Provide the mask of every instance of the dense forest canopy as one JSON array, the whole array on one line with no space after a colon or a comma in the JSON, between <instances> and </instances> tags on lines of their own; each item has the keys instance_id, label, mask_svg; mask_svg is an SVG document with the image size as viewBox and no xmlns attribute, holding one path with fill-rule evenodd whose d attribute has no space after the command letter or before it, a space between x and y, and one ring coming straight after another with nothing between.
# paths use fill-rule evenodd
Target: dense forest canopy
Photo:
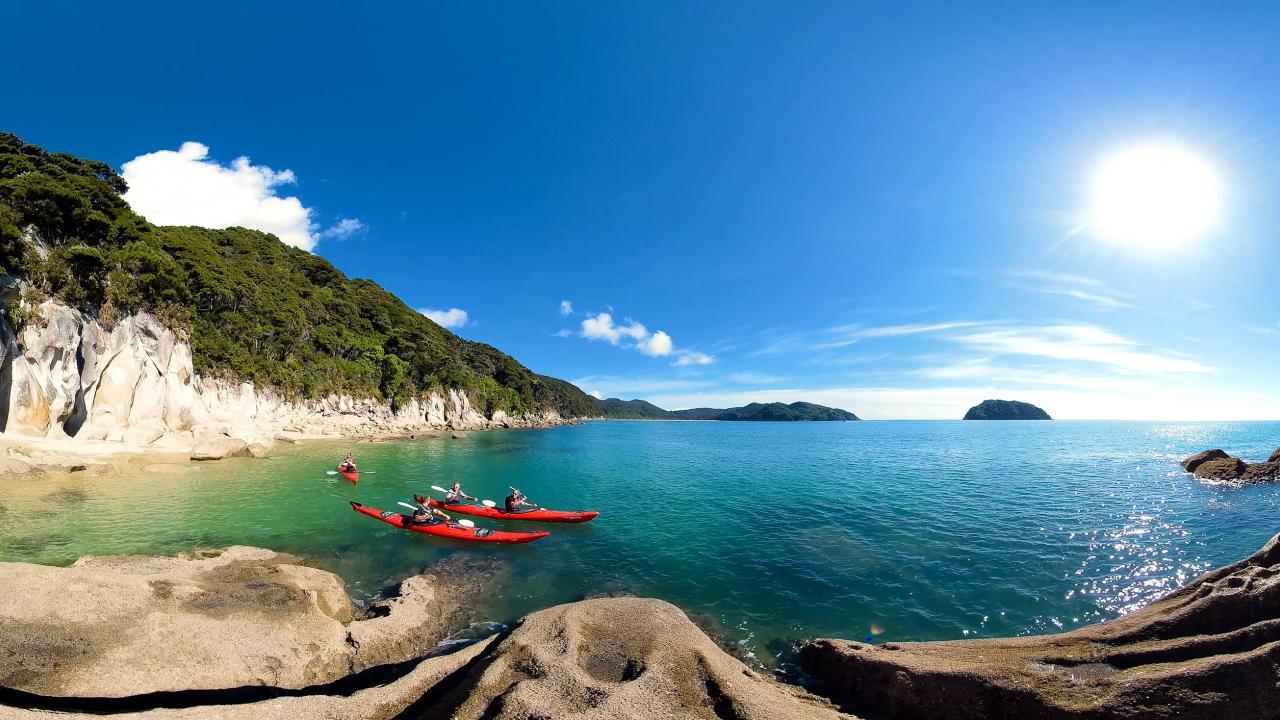
<instances>
[{"instance_id":1,"label":"dense forest canopy","mask_svg":"<svg viewBox=\"0 0 1280 720\"><path fill-rule=\"evenodd\" d=\"M425 391L444 388L465 389L480 410L515 413L556 408L564 416L599 416L593 400L569 383L536 374L490 345L466 341L426 318L372 281L348 278L323 258L281 243L274 235L242 228L156 227L132 211L122 198L127 185L108 164L45 151L7 133L0 133L0 273L26 279L30 293L58 298L110 324L122 314L147 310L190 339L197 373L250 381L295 397L315 398L338 392L402 402ZM21 311L13 304L4 309L12 323L22 323Z\"/></svg>"}]
</instances>

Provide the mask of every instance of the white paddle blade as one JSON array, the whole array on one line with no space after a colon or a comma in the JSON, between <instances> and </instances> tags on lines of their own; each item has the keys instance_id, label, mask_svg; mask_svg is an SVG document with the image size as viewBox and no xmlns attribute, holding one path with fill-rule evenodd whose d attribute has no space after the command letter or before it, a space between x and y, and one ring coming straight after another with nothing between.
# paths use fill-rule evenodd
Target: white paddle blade
<instances>
[{"instance_id":1,"label":"white paddle blade","mask_svg":"<svg viewBox=\"0 0 1280 720\"><path fill-rule=\"evenodd\" d=\"M497 503L491 500L486 500L481 501L484 506L487 507L492 508L496 507Z\"/></svg>"},{"instance_id":2,"label":"white paddle blade","mask_svg":"<svg viewBox=\"0 0 1280 720\"><path fill-rule=\"evenodd\" d=\"M338 474L338 470L329 470L325 472L328 475L334 476Z\"/></svg>"},{"instance_id":3,"label":"white paddle blade","mask_svg":"<svg viewBox=\"0 0 1280 720\"><path fill-rule=\"evenodd\" d=\"M465 519L460 519L456 521L458 525L468 528L474 528L475 524L473 521Z\"/></svg>"},{"instance_id":4,"label":"white paddle blade","mask_svg":"<svg viewBox=\"0 0 1280 720\"><path fill-rule=\"evenodd\" d=\"M443 488L439 486L433 485L429 487L434 490L442 493L446 493L447 491Z\"/></svg>"}]
</instances>

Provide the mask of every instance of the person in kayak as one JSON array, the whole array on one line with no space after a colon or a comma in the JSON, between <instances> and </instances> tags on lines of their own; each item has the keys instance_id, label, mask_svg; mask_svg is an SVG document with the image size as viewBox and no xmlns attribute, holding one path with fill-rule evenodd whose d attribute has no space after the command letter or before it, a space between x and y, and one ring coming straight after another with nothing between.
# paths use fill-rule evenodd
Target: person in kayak
<instances>
[{"instance_id":1,"label":"person in kayak","mask_svg":"<svg viewBox=\"0 0 1280 720\"><path fill-rule=\"evenodd\" d=\"M506 512L511 513L519 512L521 507L527 507L533 509L538 507L531 502L516 488L512 488L511 494L506 497L504 504Z\"/></svg>"},{"instance_id":2,"label":"person in kayak","mask_svg":"<svg viewBox=\"0 0 1280 720\"><path fill-rule=\"evenodd\" d=\"M353 455L349 452L339 465L339 470L345 472L355 472L357 468Z\"/></svg>"},{"instance_id":3,"label":"person in kayak","mask_svg":"<svg viewBox=\"0 0 1280 720\"><path fill-rule=\"evenodd\" d=\"M451 517L436 508L430 506L426 498L421 498L415 497L415 506L412 517L411 523L415 525L432 525L450 520Z\"/></svg>"},{"instance_id":4,"label":"person in kayak","mask_svg":"<svg viewBox=\"0 0 1280 720\"><path fill-rule=\"evenodd\" d=\"M461 490L459 482L454 482L449 490L445 494L444 502L447 504L459 504L465 501L477 501L477 498L467 495Z\"/></svg>"}]
</instances>

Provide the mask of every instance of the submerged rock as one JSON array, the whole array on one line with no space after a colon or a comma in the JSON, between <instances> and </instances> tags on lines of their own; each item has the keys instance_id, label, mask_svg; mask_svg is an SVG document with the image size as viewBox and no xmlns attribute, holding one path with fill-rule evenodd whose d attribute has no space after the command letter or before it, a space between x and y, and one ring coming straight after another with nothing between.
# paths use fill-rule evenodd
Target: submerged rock
<instances>
[{"instance_id":1,"label":"submerged rock","mask_svg":"<svg viewBox=\"0 0 1280 720\"><path fill-rule=\"evenodd\" d=\"M842 640L816 640L801 648L801 665L852 710L873 718L925 720L1038 718L1045 720L1163 719L1208 720L1274 718L1280 715L1280 687L1275 680L1280 669L1280 539L1279 535L1253 556L1205 575L1147 607L1121 618L1064 634L1026 638L870 645Z\"/></svg>"}]
</instances>

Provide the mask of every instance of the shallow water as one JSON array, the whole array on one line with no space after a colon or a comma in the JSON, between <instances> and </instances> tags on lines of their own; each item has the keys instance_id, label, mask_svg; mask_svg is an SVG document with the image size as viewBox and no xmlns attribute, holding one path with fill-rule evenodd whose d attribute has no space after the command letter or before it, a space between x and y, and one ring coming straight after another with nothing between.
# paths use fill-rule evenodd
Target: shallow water
<instances>
[{"instance_id":1,"label":"shallow water","mask_svg":"<svg viewBox=\"0 0 1280 720\"><path fill-rule=\"evenodd\" d=\"M172 553L196 546L257 545L306 555L346 578L358 599L452 552L497 556L512 564L510 579L482 611L493 620L508 620L533 609L602 592L628 592L664 598L719 625L727 638L767 662L796 639L816 636L916 640L1043 633L1080 626L1133 610L1206 570L1251 554L1278 530L1280 486L1205 486L1179 470L1177 459L1209 446L1250 460L1264 459L1280 441L1280 423L939 422L783 423L611 422L548 430L474 433L465 438L355 445L363 473L358 487L325 473L347 447L328 443L284 448L272 460L237 459L168 472L68 479L5 479L0 491L0 560L66 564L83 554ZM406 533L350 511L348 499L390 510L412 493L456 479L472 494L499 500L513 484L549 508L602 510L601 518L585 526L547 526L553 535L529 546L483 548Z\"/></svg>"}]
</instances>

